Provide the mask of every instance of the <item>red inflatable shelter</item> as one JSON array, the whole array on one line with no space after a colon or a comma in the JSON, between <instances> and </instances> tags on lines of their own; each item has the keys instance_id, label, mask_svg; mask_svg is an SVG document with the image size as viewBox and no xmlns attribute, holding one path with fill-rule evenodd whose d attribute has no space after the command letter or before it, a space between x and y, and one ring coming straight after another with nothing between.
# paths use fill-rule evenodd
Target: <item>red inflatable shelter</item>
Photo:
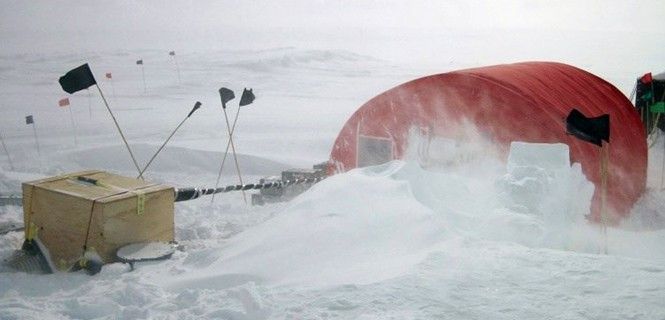
<instances>
[{"instance_id":1,"label":"red inflatable shelter","mask_svg":"<svg viewBox=\"0 0 665 320\"><path fill-rule=\"evenodd\" d=\"M604 114L610 114L609 172L607 185L608 213L613 222L626 215L646 188L647 148L643 126L636 111L629 100L614 86L593 74L565 64L549 62L527 62L455 71L417 79L388 90L367 102L355 112L342 129L333 146L329 170L331 173L402 158L407 147L409 131L416 128L440 137L455 137L461 124L473 124L479 133L505 152L512 141L567 144L570 148L571 161L581 163L584 173L596 186L592 207L592 218L599 219L600 197L600 147L566 134L565 118L574 107L588 117L595 117Z\"/></svg>"}]
</instances>

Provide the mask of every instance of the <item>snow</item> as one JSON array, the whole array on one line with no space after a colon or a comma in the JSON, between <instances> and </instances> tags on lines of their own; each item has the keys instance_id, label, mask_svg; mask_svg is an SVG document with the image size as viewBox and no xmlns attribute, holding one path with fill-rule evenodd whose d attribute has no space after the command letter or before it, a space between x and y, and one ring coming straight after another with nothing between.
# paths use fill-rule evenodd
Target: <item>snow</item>
<instances>
[{"instance_id":1,"label":"snow","mask_svg":"<svg viewBox=\"0 0 665 320\"><path fill-rule=\"evenodd\" d=\"M179 248L169 260L137 263L134 270L122 263L108 264L94 277L81 272L33 275L0 268L0 319L543 319L663 319L665 290L665 196L660 182L665 143L658 139L649 152L648 190L623 225L603 230L586 222L594 186L585 179L579 164L569 162L565 145L514 143L507 162L496 156L489 143L476 136L472 141L431 140L427 157L422 156L423 139L414 134L406 159L332 176L291 201L256 207L245 205L241 193L229 193L176 204L175 228ZM227 135L217 90L223 86L236 91L227 111L233 120L242 88L254 88L256 102L241 109L234 138L244 182L253 182L289 168L306 168L327 159L333 142L348 117L364 102L391 87L420 76L469 67L525 60L552 60L570 63L599 75L628 95L637 76L662 69L663 31L654 31L661 2L652 3L655 8L634 10L621 1L603 5L602 14L585 17L598 9L590 4L505 3L507 10L482 2L316 2L293 0L277 5L264 2L165 3L152 1L93 4L77 0L70 4L5 2L0 21L3 45L0 49L0 131L12 159L13 169L0 149L0 195L21 194L21 182L77 170L101 169L128 176L138 175L95 88L69 96L78 140L67 109L57 107L57 100L67 96L56 82L67 70L88 62L141 165L145 163L198 100L204 104L182 127L146 173L147 180L183 187L214 186ZM23 243L22 231L0 235L0 260L6 259ZM1 206L0 224L23 222L21 207ZM238 184L232 158L227 159L220 184ZM34 114L41 156L37 154L32 126L25 125L24 116ZM182 78L179 83L170 51L175 49ZM138 59L143 59L147 86L145 91ZM113 72L113 81L104 78L105 72ZM92 30L81 31L88 22Z\"/></svg>"}]
</instances>

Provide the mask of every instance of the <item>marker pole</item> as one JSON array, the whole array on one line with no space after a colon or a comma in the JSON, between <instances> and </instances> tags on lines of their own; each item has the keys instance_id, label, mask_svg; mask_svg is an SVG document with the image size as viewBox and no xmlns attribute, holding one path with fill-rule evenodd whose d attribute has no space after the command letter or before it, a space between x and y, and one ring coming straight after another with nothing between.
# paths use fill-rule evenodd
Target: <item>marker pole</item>
<instances>
[{"instance_id":1,"label":"marker pole","mask_svg":"<svg viewBox=\"0 0 665 320\"><path fill-rule=\"evenodd\" d=\"M13 164L11 158L11 157L5 144L4 138L3 138L1 134L0 135L0 141L2 144L4 150L7 156L11 171L12 170L14 170Z\"/></svg>"},{"instance_id":2,"label":"marker pole","mask_svg":"<svg viewBox=\"0 0 665 320\"><path fill-rule=\"evenodd\" d=\"M105 97L98 84L95 84L102 98L105 105L113 120L116 127L119 132L122 139L127 149L128 150L136 169L139 174L140 177L141 173L141 170L133 153L121 129L114 115L111 110Z\"/></svg>"}]
</instances>

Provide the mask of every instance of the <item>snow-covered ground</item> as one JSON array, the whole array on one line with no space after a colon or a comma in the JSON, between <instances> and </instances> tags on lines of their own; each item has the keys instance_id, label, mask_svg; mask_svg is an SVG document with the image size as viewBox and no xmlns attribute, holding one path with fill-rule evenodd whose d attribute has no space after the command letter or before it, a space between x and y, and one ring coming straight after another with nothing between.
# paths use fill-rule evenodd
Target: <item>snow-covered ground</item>
<instances>
[{"instance_id":1,"label":"snow-covered ground","mask_svg":"<svg viewBox=\"0 0 665 320\"><path fill-rule=\"evenodd\" d=\"M137 264L135 271L120 263L105 266L100 274L91 277L82 272L35 275L0 269L0 319L197 319L665 319L665 266L664 193L660 190L663 140L650 149L648 192L636 205L631 219L619 228L610 228L605 238L597 226L585 223L592 188L577 165L562 165L550 159L513 157L509 164L490 153L447 155L466 160L441 167L423 169L415 157L330 177L290 202L254 207L245 205L239 193L220 195L213 204L206 198L176 204L176 240L184 247L166 261ZM539 34L528 28L538 21L532 16L520 32L502 32L491 29L461 31L449 21L444 29L430 28L437 15L431 12L415 30L387 31L374 37L358 31L379 29L381 20L351 23L349 30L332 34L316 29L296 34L279 26L290 23L287 16L274 25L256 27L258 43L246 44L253 38L219 31L240 49L220 44L190 48L183 43L164 48L169 36L149 33L162 41L148 49L127 37L116 43L81 32L71 48L47 41L49 34L61 41L56 31L31 29L37 38L58 49L46 51L20 37L16 17L4 16L1 33L11 47L0 48L0 129L12 161L0 150L0 194L20 194L20 182L61 173L86 169L102 169L129 176L137 174L95 87L69 96L59 88L57 77L87 61L142 165L199 100L204 104L183 126L147 172L147 179L181 187L214 185L227 136L217 90L223 86L233 89L237 96L228 109L232 121L243 87L253 88L257 101L241 109L234 139L245 181L254 181L287 168L306 167L327 160L334 139L348 117L364 102L385 90L416 77L468 67L524 60L553 60L571 63L607 79L628 96L637 75L663 66L663 37L639 36L621 22L611 33L574 25ZM375 9L386 17L417 21L416 12L432 2L422 1L411 12L408 5ZM0 236L0 261L7 258L22 244L22 231ZM312 22L310 4L293 0L296 21L303 27ZM0 206L0 223L23 221L21 207ZM41 11L15 2L11 3L39 17L47 10L68 12L45 2ZM335 1L322 25L333 28L341 6ZM227 161L221 184L237 184L232 163ZM338 16L344 23L360 17L368 5L356 4L357 13ZM75 13L100 11L101 5L82 5L69 7ZM37 153L33 127L25 124L26 115L33 115L40 149ZM73 125L68 108L58 108L57 100L70 96ZM621 16L611 6L601 11L613 18ZM175 62L167 53L174 48L181 78L179 82ZM252 5L237 4L243 13L254 12ZM145 91L140 67L134 62L144 59ZM86 49L93 39L102 45ZM282 15L289 10L273 6ZM196 32L203 26L193 21Z\"/></svg>"}]
</instances>

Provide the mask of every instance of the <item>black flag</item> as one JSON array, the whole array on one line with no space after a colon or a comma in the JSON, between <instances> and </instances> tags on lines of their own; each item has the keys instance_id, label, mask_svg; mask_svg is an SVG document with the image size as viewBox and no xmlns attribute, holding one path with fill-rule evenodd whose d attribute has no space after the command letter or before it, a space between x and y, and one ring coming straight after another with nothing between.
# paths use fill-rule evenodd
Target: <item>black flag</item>
<instances>
[{"instance_id":1,"label":"black flag","mask_svg":"<svg viewBox=\"0 0 665 320\"><path fill-rule=\"evenodd\" d=\"M34 123L33 116L31 115L29 115L25 117L26 125L32 124Z\"/></svg>"},{"instance_id":2,"label":"black flag","mask_svg":"<svg viewBox=\"0 0 665 320\"><path fill-rule=\"evenodd\" d=\"M572 135L582 140L601 146L603 140L609 143L610 133L610 123L609 114L605 114L598 117L588 118L576 109L573 109L566 119L566 127L567 133Z\"/></svg>"},{"instance_id":3,"label":"black flag","mask_svg":"<svg viewBox=\"0 0 665 320\"><path fill-rule=\"evenodd\" d=\"M201 102L197 101L195 104L195 105L188 115L187 116L188 119L196 110L200 108L202 104Z\"/></svg>"},{"instance_id":4,"label":"black flag","mask_svg":"<svg viewBox=\"0 0 665 320\"><path fill-rule=\"evenodd\" d=\"M222 105L223 108L226 108L226 103L230 101L235 98L234 92L227 88L223 87L219 89Z\"/></svg>"},{"instance_id":5,"label":"black flag","mask_svg":"<svg viewBox=\"0 0 665 320\"><path fill-rule=\"evenodd\" d=\"M137 60L136 63L138 65L143 65L143 60L141 59L139 60Z\"/></svg>"},{"instance_id":6,"label":"black flag","mask_svg":"<svg viewBox=\"0 0 665 320\"><path fill-rule=\"evenodd\" d=\"M68 72L63 76L59 78L59 82L62 87L64 91L71 94L81 90L86 89L91 86L96 84L96 81L87 63Z\"/></svg>"},{"instance_id":7,"label":"black flag","mask_svg":"<svg viewBox=\"0 0 665 320\"><path fill-rule=\"evenodd\" d=\"M243 106L251 104L254 101L255 97L253 93L252 94L252 89L249 89L249 91L246 87L243 91L239 104L239 106Z\"/></svg>"}]
</instances>

